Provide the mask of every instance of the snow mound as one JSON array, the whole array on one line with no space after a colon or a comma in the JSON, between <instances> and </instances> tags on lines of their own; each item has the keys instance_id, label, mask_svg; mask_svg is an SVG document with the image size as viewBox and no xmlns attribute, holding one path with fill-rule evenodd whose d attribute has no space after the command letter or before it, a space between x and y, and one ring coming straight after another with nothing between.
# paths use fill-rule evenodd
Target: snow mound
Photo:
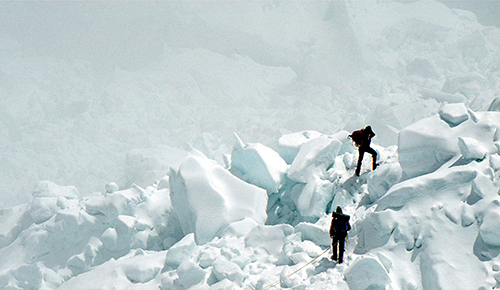
<instances>
[{"instance_id":1,"label":"snow mound","mask_svg":"<svg viewBox=\"0 0 500 290\"><path fill-rule=\"evenodd\" d=\"M162 269L165 258L164 252L147 252L139 249L131 252L117 260L112 259L90 271L77 276L66 282L58 288L63 290L68 289L125 289L134 285L141 284L146 284L152 280Z\"/></svg>"},{"instance_id":2,"label":"snow mound","mask_svg":"<svg viewBox=\"0 0 500 290\"><path fill-rule=\"evenodd\" d=\"M267 218L266 210L267 202L267 194L265 190L245 182L234 176L227 170L198 152L193 152L181 165L177 172L170 171L170 185L172 205L184 235L195 233L195 238L198 243L205 243L213 239L226 227L233 222L239 221L249 217L260 224L264 224Z\"/></svg>"}]
</instances>

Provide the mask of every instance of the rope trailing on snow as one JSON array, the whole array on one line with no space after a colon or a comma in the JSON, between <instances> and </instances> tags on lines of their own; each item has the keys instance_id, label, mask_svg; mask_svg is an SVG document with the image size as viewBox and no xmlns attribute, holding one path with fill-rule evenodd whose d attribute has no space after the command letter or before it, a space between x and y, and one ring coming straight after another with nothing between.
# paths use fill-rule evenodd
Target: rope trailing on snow
<instances>
[{"instance_id":1,"label":"rope trailing on snow","mask_svg":"<svg viewBox=\"0 0 500 290\"><path fill-rule=\"evenodd\" d=\"M309 262L296 270L290 274L282 278L281 278L274 282L260 289L262 290L271 289L269 288L274 287L281 283L284 280L295 274L316 260L328 251L331 249L329 248L328 248L320 254Z\"/></svg>"}]
</instances>

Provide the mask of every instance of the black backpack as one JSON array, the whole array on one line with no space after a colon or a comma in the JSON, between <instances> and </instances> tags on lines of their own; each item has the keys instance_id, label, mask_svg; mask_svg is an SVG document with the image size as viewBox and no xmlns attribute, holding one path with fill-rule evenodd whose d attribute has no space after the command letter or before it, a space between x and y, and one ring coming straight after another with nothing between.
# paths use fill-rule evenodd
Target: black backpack
<instances>
[{"instance_id":1,"label":"black backpack","mask_svg":"<svg viewBox=\"0 0 500 290\"><path fill-rule=\"evenodd\" d=\"M363 135L364 135L362 130L357 130L353 132L352 131L351 135L347 136L349 137L353 140L356 145L359 146L362 144L363 140Z\"/></svg>"}]
</instances>

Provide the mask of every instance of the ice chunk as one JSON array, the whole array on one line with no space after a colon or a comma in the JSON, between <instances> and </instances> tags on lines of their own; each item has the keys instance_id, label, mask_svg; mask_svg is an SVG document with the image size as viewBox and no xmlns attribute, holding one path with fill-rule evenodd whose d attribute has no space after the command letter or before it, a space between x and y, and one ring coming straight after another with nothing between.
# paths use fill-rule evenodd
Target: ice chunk
<instances>
[{"instance_id":1,"label":"ice chunk","mask_svg":"<svg viewBox=\"0 0 500 290\"><path fill-rule=\"evenodd\" d=\"M466 200L468 204L474 204L478 201L484 198L494 198L499 194L497 193L498 189L490 178L484 174L478 172L476 178L472 181L471 191Z\"/></svg>"},{"instance_id":2,"label":"ice chunk","mask_svg":"<svg viewBox=\"0 0 500 290\"><path fill-rule=\"evenodd\" d=\"M84 256L86 261L91 261L97 256L98 252L102 249L103 245L102 241L96 237L91 237L84 250Z\"/></svg>"},{"instance_id":3,"label":"ice chunk","mask_svg":"<svg viewBox=\"0 0 500 290\"><path fill-rule=\"evenodd\" d=\"M472 138L464 137L459 137L458 140L458 146L462 155L462 157L466 160L480 160L484 159L486 155L488 150L479 142L476 140Z\"/></svg>"},{"instance_id":4,"label":"ice chunk","mask_svg":"<svg viewBox=\"0 0 500 290\"><path fill-rule=\"evenodd\" d=\"M57 213L61 209L65 209L77 204L77 199L79 194L77 189L73 186L60 186L50 181L39 181L33 192L33 199L30 206L29 212L35 223L39 224L45 222Z\"/></svg>"},{"instance_id":5,"label":"ice chunk","mask_svg":"<svg viewBox=\"0 0 500 290\"><path fill-rule=\"evenodd\" d=\"M386 286L392 282L386 270L382 264L376 259L371 257L364 257L358 259L347 269L345 274L345 278L350 290L380 289L385 289Z\"/></svg>"},{"instance_id":6,"label":"ice chunk","mask_svg":"<svg viewBox=\"0 0 500 290\"><path fill-rule=\"evenodd\" d=\"M374 212L367 215L361 222L357 223L357 234L358 242L356 245L355 253L360 254L365 253L374 248L380 247L386 244L391 236L396 224L395 218L392 212L388 211L384 211L382 212Z\"/></svg>"},{"instance_id":7,"label":"ice chunk","mask_svg":"<svg viewBox=\"0 0 500 290\"><path fill-rule=\"evenodd\" d=\"M196 244L193 233L187 235L181 240L171 247L168 251L166 256L165 265L174 269L178 268L181 263L191 257L197 245Z\"/></svg>"},{"instance_id":8,"label":"ice chunk","mask_svg":"<svg viewBox=\"0 0 500 290\"><path fill-rule=\"evenodd\" d=\"M299 151L302 146L309 141L322 136L322 134L316 131L304 131L300 132L294 133L284 135L278 139L278 152L288 164L292 163Z\"/></svg>"},{"instance_id":9,"label":"ice chunk","mask_svg":"<svg viewBox=\"0 0 500 290\"><path fill-rule=\"evenodd\" d=\"M258 248L260 247L266 250L269 254L277 256L280 252L284 244L285 237L293 233L293 227L284 224L277 226L264 226L260 225L252 230L245 238L245 246L250 247Z\"/></svg>"},{"instance_id":10,"label":"ice chunk","mask_svg":"<svg viewBox=\"0 0 500 290\"><path fill-rule=\"evenodd\" d=\"M293 162L288 172L288 177L297 182L306 183L311 180L318 177L325 172L327 168L333 164L342 144L339 140L323 137L319 137L310 141L303 145Z\"/></svg>"},{"instance_id":11,"label":"ice chunk","mask_svg":"<svg viewBox=\"0 0 500 290\"><path fill-rule=\"evenodd\" d=\"M323 180L310 180L306 185L300 184L295 185L292 189L291 196L292 200L296 206L301 215L305 217L319 217L324 214L326 208L328 203L332 200L334 192L333 191L333 186L331 182Z\"/></svg>"},{"instance_id":12,"label":"ice chunk","mask_svg":"<svg viewBox=\"0 0 500 290\"><path fill-rule=\"evenodd\" d=\"M435 191L435 184L439 182L439 190L445 189L454 188L462 184L470 182L477 176L477 171L466 167L453 167L449 170L431 175L420 176L411 182L404 182L397 184L390 189L378 202L377 210L384 210L388 208L394 209L398 209L402 207L407 203L415 199L419 199Z\"/></svg>"},{"instance_id":13,"label":"ice chunk","mask_svg":"<svg viewBox=\"0 0 500 290\"><path fill-rule=\"evenodd\" d=\"M86 267L86 262L84 254L73 255L67 262L68 270L69 268L74 276L83 273L87 266Z\"/></svg>"},{"instance_id":14,"label":"ice chunk","mask_svg":"<svg viewBox=\"0 0 500 290\"><path fill-rule=\"evenodd\" d=\"M264 224L267 218L267 194L265 190L245 182L231 174L231 173L200 153L195 152L182 163L178 172L171 171L170 175L171 197L173 210L178 218L183 234L194 233L197 242L203 244L213 239L223 229L233 222L239 221L249 217L260 224Z\"/></svg>"},{"instance_id":15,"label":"ice chunk","mask_svg":"<svg viewBox=\"0 0 500 290\"><path fill-rule=\"evenodd\" d=\"M250 218L245 218L244 220L235 222L230 224L227 228L223 230L222 235L223 236L230 236L243 237L247 235L251 230L259 225L259 224L252 219Z\"/></svg>"},{"instance_id":16,"label":"ice chunk","mask_svg":"<svg viewBox=\"0 0 500 290\"><path fill-rule=\"evenodd\" d=\"M83 289L81 288L92 289L125 289L133 287L140 284L150 282L159 273L161 268L165 261L165 252L146 252L140 249L131 252L127 255L116 260L111 259L87 272L72 278L63 283L58 289L64 290ZM39 290L44 288L35 288Z\"/></svg>"},{"instance_id":17,"label":"ice chunk","mask_svg":"<svg viewBox=\"0 0 500 290\"><path fill-rule=\"evenodd\" d=\"M254 143L244 144L235 133L236 140L231 156L231 167L230 171L237 176L246 181L265 189L270 193L278 192L280 188L288 166L278 153L266 146L258 143Z\"/></svg>"},{"instance_id":18,"label":"ice chunk","mask_svg":"<svg viewBox=\"0 0 500 290\"><path fill-rule=\"evenodd\" d=\"M36 224L42 223L48 220L55 215L58 210L60 209L57 205L58 197L34 197L30 205L28 212L31 217Z\"/></svg>"},{"instance_id":19,"label":"ice chunk","mask_svg":"<svg viewBox=\"0 0 500 290\"><path fill-rule=\"evenodd\" d=\"M141 249L137 249L128 256L123 259L122 268L125 275L130 282L135 283L145 283L150 281L158 274L161 269L162 264L163 260L163 255L160 253L154 253L154 255L148 255ZM129 259L125 259L129 257Z\"/></svg>"},{"instance_id":20,"label":"ice chunk","mask_svg":"<svg viewBox=\"0 0 500 290\"><path fill-rule=\"evenodd\" d=\"M368 195L371 202L374 202L381 197L395 184L399 182L402 176L402 170L399 162L393 162L380 165L368 178Z\"/></svg>"},{"instance_id":21,"label":"ice chunk","mask_svg":"<svg viewBox=\"0 0 500 290\"><path fill-rule=\"evenodd\" d=\"M293 286L300 284L301 281L302 283L302 279L298 276L292 274L295 274L292 268L291 268L287 265L286 264L280 274L280 287L283 288L293 288Z\"/></svg>"},{"instance_id":22,"label":"ice chunk","mask_svg":"<svg viewBox=\"0 0 500 290\"><path fill-rule=\"evenodd\" d=\"M199 258L199 263L200 267L205 268L207 268L212 265L214 260L221 255L221 251L220 248L209 246L211 247L205 248L203 249Z\"/></svg>"},{"instance_id":23,"label":"ice chunk","mask_svg":"<svg viewBox=\"0 0 500 290\"><path fill-rule=\"evenodd\" d=\"M185 289L189 288L204 281L207 274L203 269L193 262L189 260L184 260L180 265L177 270L178 278L179 281Z\"/></svg>"},{"instance_id":24,"label":"ice chunk","mask_svg":"<svg viewBox=\"0 0 500 290\"><path fill-rule=\"evenodd\" d=\"M466 107L463 103L458 103L456 104L445 104L439 111L439 115L442 120L446 122L452 127L458 126L459 125L470 118L469 117L468 111Z\"/></svg>"},{"instance_id":25,"label":"ice chunk","mask_svg":"<svg viewBox=\"0 0 500 290\"><path fill-rule=\"evenodd\" d=\"M59 275L52 270L46 267L41 263L34 264L24 265L12 270L9 276L4 276L0 278L0 286L3 286L3 289L56 289L59 285L63 283L64 281Z\"/></svg>"},{"instance_id":26,"label":"ice chunk","mask_svg":"<svg viewBox=\"0 0 500 290\"><path fill-rule=\"evenodd\" d=\"M469 161L483 158L486 153L494 153L498 151L496 144L492 142L500 123L500 115L496 112L480 112L475 114L477 118L478 122L464 122L460 125L452 128L436 116L424 119L400 131L398 149L399 161L403 170L403 178L406 179L429 173L434 171L455 157L459 157L461 152L465 160L468 157ZM457 142L458 138L463 140Z\"/></svg>"},{"instance_id":27,"label":"ice chunk","mask_svg":"<svg viewBox=\"0 0 500 290\"><path fill-rule=\"evenodd\" d=\"M104 245L107 249L113 251L117 250L118 243L117 245L118 238L118 235L115 228L109 228L105 231L104 231L100 238Z\"/></svg>"},{"instance_id":28,"label":"ice chunk","mask_svg":"<svg viewBox=\"0 0 500 290\"><path fill-rule=\"evenodd\" d=\"M331 240L329 236L329 229L321 227L315 224L304 222L300 222L295 228L295 233L300 232L303 240L311 240L314 244L322 246L327 246L331 245Z\"/></svg>"},{"instance_id":29,"label":"ice chunk","mask_svg":"<svg viewBox=\"0 0 500 290\"><path fill-rule=\"evenodd\" d=\"M399 161L404 174L410 178L435 171L437 169L456 155L459 150L456 142L456 138L448 125L444 122L440 122L435 116L430 118L424 119L400 131L399 137L398 148Z\"/></svg>"},{"instance_id":30,"label":"ice chunk","mask_svg":"<svg viewBox=\"0 0 500 290\"><path fill-rule=\"evenodd\" d=\"M236 264L227 260L227 258L223 256L220 256L214 261L212 271L218 281L223 281L221 280L227 279L240 285L241 285L245 277L245 275L239 266Z\"/></svg>"},{"instance_id":31,"label":"ice chunk","mask_svg":"<svg viewBox=\"0 0 500 290\"><path fill-rule=\"evenodd\" d=\"M484 242L486 244L495 247L500 247L500 207L496 206L493 202L490 207L485 211L482 222L479 229L479 234Z\"/></svg>"}]
</instances>

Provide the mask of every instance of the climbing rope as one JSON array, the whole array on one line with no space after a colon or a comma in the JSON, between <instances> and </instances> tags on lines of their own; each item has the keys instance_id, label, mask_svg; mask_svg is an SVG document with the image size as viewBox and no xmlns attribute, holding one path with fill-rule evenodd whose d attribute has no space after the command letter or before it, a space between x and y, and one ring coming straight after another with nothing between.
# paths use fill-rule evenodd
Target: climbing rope
<instances>
[{"instance_id":1,"label":"climbing rope","mask_svg":"<svg viewBox=\"0 0 500 290\"><path fill-rule=\"evenodd\" d=\"M295 274L316 260L320 257L325 253L331 249L329 248L328 248L320 254L309 262L296 270L290 274L282 278L281 278L274 282L260 289L262 290L271 289L269 288L274 287L279 284L284 280Z\"/></svg>"}]
</instances>

